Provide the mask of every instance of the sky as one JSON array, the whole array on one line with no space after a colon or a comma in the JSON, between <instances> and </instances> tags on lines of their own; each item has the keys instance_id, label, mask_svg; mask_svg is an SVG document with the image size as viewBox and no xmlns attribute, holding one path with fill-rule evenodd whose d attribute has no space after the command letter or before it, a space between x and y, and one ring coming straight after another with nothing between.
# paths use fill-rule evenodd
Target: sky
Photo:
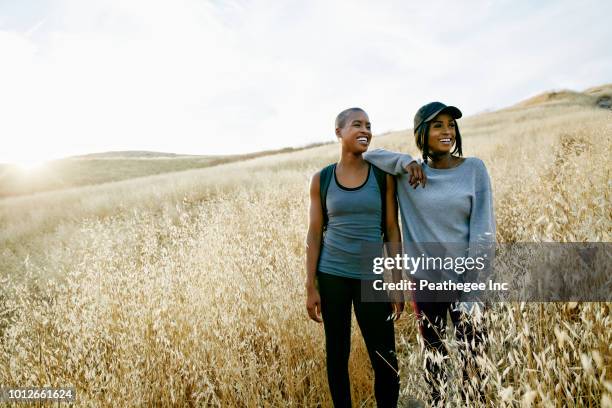
<instances>
[{"instance_id":1,"label":"sky","mask_svg":"<svg viewBox=\"0 0 612 408\"><path fill-rule=\"evenodd\" d=\"M0 0L0 162L31 162L88 153L118 150L144 150L190 154L234 154L334 140L334 118L344 108L359 106L368 112L375 134L410 128L415 111L423 104L435 100L458 106L467 116L508 106L544 91L556 89L581 90L612 81L611 1L434 1L426 3L395 0L378 2L315 0L311 1L123 0Z\"/></svg>"}]
</instances>

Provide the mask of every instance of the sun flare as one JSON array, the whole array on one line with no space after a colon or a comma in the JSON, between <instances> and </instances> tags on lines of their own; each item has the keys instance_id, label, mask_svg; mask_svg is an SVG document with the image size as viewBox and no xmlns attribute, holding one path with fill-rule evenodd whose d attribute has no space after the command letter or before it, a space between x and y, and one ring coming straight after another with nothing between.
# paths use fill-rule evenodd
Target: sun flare
<instances>
[{"instance_id":1,"label":"sun flare","mask_svg":"<svg viewBox=\"0 0 612 408\"><path fill-rule=\"evenodd\" d=\"M47 160L37 159L23 159L14 161L13 162L14 165L21 170L26 172L30 172L42 169L47 162Z\"/></svg>"}]
</instances>

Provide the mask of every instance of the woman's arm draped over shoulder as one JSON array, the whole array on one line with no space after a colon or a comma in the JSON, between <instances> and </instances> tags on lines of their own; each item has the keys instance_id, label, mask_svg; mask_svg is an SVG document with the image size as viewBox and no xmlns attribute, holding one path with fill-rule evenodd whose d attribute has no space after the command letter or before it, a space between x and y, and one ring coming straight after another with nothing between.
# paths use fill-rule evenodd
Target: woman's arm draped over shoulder
<instances>
[{"instance_id":1,"label":"woman's arm draped over shoulder","mask_svg":"<svg viewBox=\"0 0 612 408\"><path fill-rule=\"evenodd\" d=\"M307 294L307 308L310 318L318 322L322 321L320 315L320 297L315 284L315 281L322 239L323 225L323 218L320 193L320 173L318 172L312 177L310 187L310 198L309 223L306 241L306 272L307 276L305 285Z\"/></svg>"},{"instance_id":2,"label":"woman's arm draped over shoulder","mask_svg":"<svg viewBox=\"0 0 612 408\"><path fill-rule=\"evenodd\" d=\"M390 151L382 149L374 149L363 154L364 159L386 172L393 175L398 175L406 173L406 166L415 160L409 155Z\"/></svg>"}]
</instances>

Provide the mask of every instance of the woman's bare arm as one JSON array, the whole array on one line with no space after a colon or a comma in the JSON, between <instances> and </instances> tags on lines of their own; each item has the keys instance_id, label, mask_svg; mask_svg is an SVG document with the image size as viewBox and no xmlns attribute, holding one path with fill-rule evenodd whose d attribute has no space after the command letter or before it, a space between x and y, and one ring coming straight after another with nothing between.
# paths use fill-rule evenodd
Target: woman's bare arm
<instances>
[{"instance_id":1,"label":"woman's bare arm","mask_svg":"<svg viewBox=\"0 0 612 408\"><path fill-rule=\"evenodd\" d=\"M307 308L310 318L317 322L321 322L320 311L320 297L315 284L318 260L319 259L323 228L323 218L320 193L320 173L318 172L311 178L310 191L309 223L306 241L306 281L305 285L307 294Z\"/></svg>"},{"instance_id":2,"label":"woman's bare arm","mask_svg":"<svg viewBox=\"0 0 612 408\"><path fill-rule=\"evenodd\" d=\"M396 194L396 182L395 177L387 174L386 189L386 217L385 221L388 256L393 257L401 253L401 236L398 219L398 210ZM396 321L399 318L404 308L403 301L403 293L399 292L391 293L394 304L394 317ZM393 282L400 282L402 275L401 270L395 269L392 272Z\"/></svg>"}]
</instances>

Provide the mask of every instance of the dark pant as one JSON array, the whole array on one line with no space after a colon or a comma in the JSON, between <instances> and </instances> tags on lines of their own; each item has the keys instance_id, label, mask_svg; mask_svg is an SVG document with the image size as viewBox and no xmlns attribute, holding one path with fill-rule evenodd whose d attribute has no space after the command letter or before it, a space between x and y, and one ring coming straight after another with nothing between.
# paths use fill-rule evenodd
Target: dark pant
<instances>
[{"instance_id":1,"label":"dark pant","mask_svg":"<svg viewBox=\"0 0 612 408\"><path fill-rule=\"evenodd\" d=\"M449 313L455 329L455 333L460 345L460 356L463 366L463 387L465 391L470 377L470 371L484 380L484 374L477 365L475 357L484 351L486 332L483 328L476 328L464 314L453 307L455 303L445 302L421 302L415 301L413 305L419 322L419 330L424 340L425 346L429 351L440 353L445 356L449 354L441 339L445 336L447 311ZM426 379L430 387L433 401L437 404L441 399L438 382L447 380L443 367L429 358L426 361L426 368L428 372ZM475 397L482 400L483 395L476 395ZM468 398L464 393L463 399Z\"/></svg>"},{"instance_id":2,"label":"dark pant","mask_svg":"<svg viewBox=\"0 0 612 408\"><path fill-rule=\"evenodd\" d=\"M399 393L399 383L398 366L395 350L394 325L392 320L388 318L392 312L391 303L361 302L361 280L341 277L319 272L317 276L321 301L321 311L325 329L328 383L335 408L351 407L350 388L348 366L350 350L351 326L351 306L354 305L356 318L365 342L375 377L374 392L378 408L396 407Z\"/></svg>"}]
</instances>

